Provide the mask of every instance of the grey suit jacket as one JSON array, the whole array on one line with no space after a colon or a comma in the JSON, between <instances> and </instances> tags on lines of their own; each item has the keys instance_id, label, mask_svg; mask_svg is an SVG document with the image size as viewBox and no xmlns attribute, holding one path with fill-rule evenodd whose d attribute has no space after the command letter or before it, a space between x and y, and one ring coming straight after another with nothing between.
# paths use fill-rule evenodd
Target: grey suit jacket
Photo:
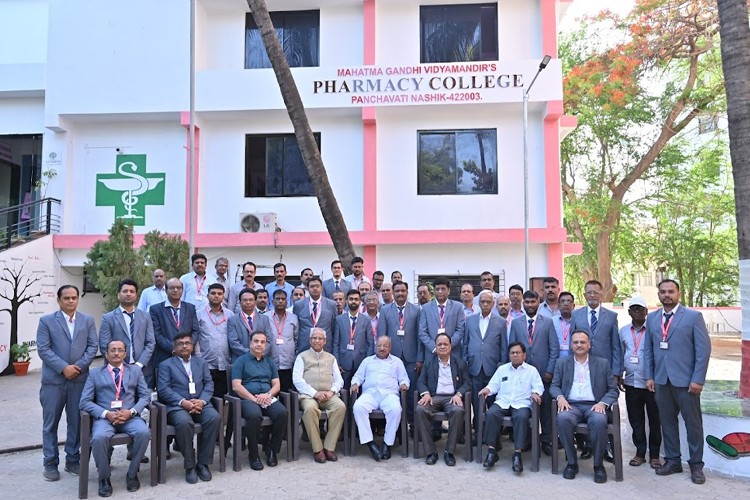
<instances>
[{"instance_id":1,"label":"grey suit jacket","mask_svg":"<svg viewBox=\"0 0 750 500\"><path fill-rule=\"evenodd\" d=\"M463 340L463 358L467 362L470 375L477 377L483 369L488 378L492 376L500 365L508 362L507 328L505 319L496 314L491 313L484 339L483 340L479 326L479 319L483 316L479 313L466 317L466 327Z\"/></svg>"},{"instance_id":2,"label":"grey suit jacket","mask_svg":"<svg viewBox=\"0 0 750 500\"><path fill-rule=\"evenodd\" d=\"M702 314L698 311L680 305L671 320L666 340L668 344L668 350L660 349L662 338L662 308L652 312L647 316L644 350L644 363L645 378L655 380L656 384L664 385L668 381L675 387L688 387L691 382L704 385L711 352L711 341Z\"/></svg>"},{"instance_id":3,"label":"grey suit jacket","mask_svg":"<svg viewBox=\"0 0 750 500\"><path fill-rule=\"evenodd\" d=\"M590 354L608 360L615 374L620 374L623 370L623 358L622 347L619 336L619 327L616 313L601 306L598 316L597 327L596 332L590 332L588 307L583 307L573 311L571 319L573 323L571 334L577 330L583 330L589 333L590 337L591 347Z\"/></svg>"},{"instance_id":4,"label":"grey suit jacket","mask_svg":"<svg viewBox=\"0 0 750 500\"><path fill-rule=\"evenodd\" d=\"M332 353L336 358L340 368L347 371L354 373L365 358L370 355L374 354L374 341L372 333L372 326L368 315L362 313L358 314L354 336L354 350L349 350L347 347L349 343L351 330L351 324L349 312L347 311L342 314L337 316L335 321L334 334Z\"/></svg>"},{"instance_id":5,"label":"grey suit jacket","mask_svg":"<svg viewBox=\"0 0 750 500\"><path fill-rule=\"evenodd\" d=\"M332 299L335 291L335 286L334 279L333 278L323 281L323 296L327 298ZM345 295L351 288L352 284L342 276L339 282L339 288Z\"/></svg>"},{"instance_id":6,"label":"grey suit jacket","mask_svg":"<svg viewBox=\"0 0 750 500\"><path fill-rule=\"evenodd\" d=\"M208 365L203 359L193 355L190 360L191 371L196 388L196 392L192 395L189 391L189 377L183 366L181 358L173 356L160 364L158 370L158 400L166 405L168 413L180 409L180 402L184 399L200 399L210 405L214 390L214 385Z\"/></svg>"},{"instance_id":7,"label":"grey suit jacket","mask_svg":"<svg viewBox=\"0 0 750 500\"><path fill-rule=\"evenodd\" d=\"M156 350L154 357L157 365L172 356L173 346L174 340L178 333L191 333L193 344L196 345L200 336L200 330L195 307L193 304L182 301L179 308L179 317L180 325L178 330L171 311L169 301L152 305L149 311L154 330L156 345Z\"/></svg>"},{"instance_id":8,"label":"grey suit jacket","mask_svg":"<svg viewBox=\"0 0 750 500\"><path fill-rule=\"evenodd\" d=\"M296 354L306 351L310 348L310 333L313 327L319 327L326 331L326 343L324 350L330 353L333 347L333 334L335 319L337 315L337 311L335 302L328 298L322 296L319 300L317 321L314 326L310 308L310 298L305 298L294 303L293 312L297 317L299 322L299 336L296 350Z\"/></svg>"},{"instance_id":9,"label":"grey suit jacket","mask_svg":"<svg viewBox=\"0 0 750 500\"><path fill-rule=\"evenodd\" d=\"M246 353L250 352L249 345L249 339L252 331L248 330L248 326L241 315L245 313L241 311L229 319L227 323L227 334L231 355L232 364L241 356ZM268 343L264 355L269 355L271 346L270 343L273 336L269 319L263 314L259 314L256 309L253 324L253 331L265 331Z\"/></svg>"},{"instance_id":10,"label":"grey suit jacket","mask_svg":"<svg viewBox=\"0 0 750 500\"><path fill-rule=\"evenodd\" d=\"M135 324L135 332L132 340L133 360L143 365L143 374L150 374L152 370L149 365L155 349L155 339L152 321L148 313L136 309L134 318ZM122 312L119 307L102 316L99 335L99 345L102 355L106 354L107 344L112 340L120 340L125 342L127 350L131 348L129 331ZM124 361L128 363L130 355L129 351Z\"/></svg>"},{"instance_id":11,"label":"grey suit jacket","mask_svg":"<svg viewBox=\"0 0 750 500\"><path fill-rule=\"evenodd\" d=\"M84 383L87 377L90 365L97 352L97 337L94 319L90 316L79 312L75 312L75 319L74 340L71 337L66 318L60 310L40 318L36 338L37 351L43 363L41 384L60 384L67 382L78 383ZM81 370L80 376L68 381L62 374L63 369L72 364L78 366Z\"/></svg>"},{"instance_id":12,"label":"grey suit jacket","mask_svg":"<svg viewBox=\"0 0 750 500\"><path fill-rule=\"evenodd\" d=\"M80 409L95 418L100 418L103 412L111 410L111 403L115 398L116 391L112 377L106 365L93 369L85 383L80 402ZM123 364L124 369L122 373L122 391L120 397L122 403L122 409L134 409L140 414L150 401L150 392L146 384L141 368L136 365L129 365Z\"/></svg>"},{"instance_id":13,"label":"grey suit jacket","mask_svg":"<svg viewBox=\"0 0 750 500\"><path fill-rule=\"evenodd\" d=\"M408 363L423 362L425 358L424 346L419 338L419 321L420 309L417 305L407 302L403 311L404 321L403 329L405 335L399 336L397 331L401 330L397 303L393 302L382 307L380 311L380 320L378 324L377 336L388 336L391 341L391 354L402 359Z\"/></svg>"},{"instance_id":14,"label":"grey suit jacket","mask_svg":"<svg viewBox=\"0 0 750 500\"><path fill-rule=\"evenodd\" d=\"M589 370L591 381L592 391L596 402L603 402L609 407L618 399L619 393L612 371L607 360L589 355ZM555 399L561 395L568 399L573 383L575 368L574 363L575 359L575 355L570 355L559 360L556 366L554 376L549 390L551 398Z\"/></svg>"},{"instance_id":15,"label":"grey suit jacket","mask_svg":"<svg viewBox=\"0 0 750 500\"><path fill-rule=\"evenodd\" d=\"M419 335L425 349L425 355L433 353L435 346L435 339L440 328L439 309L438 302L434 300L422 306L419 323ZM450 337L453 349L460 348L465 328L465 318L462 304L449 299L446 303L443 326Z\"/></svg>"},{"instance_id":16,"label":"grey suit jacket","mask_svg":"<svg viewBox=\"0 0 750 500\"><path fill-rule=\"evenodd\" d=\"M545 373L555 374L555 365L559 356L559 341L552 321L549 317L541 316L538 313L535 317L535 328L534 332L533 345L529 344L527 317L523 316L519 317L512 321L511 326L510 343L516 342L520 342L524 344L526 348L527 356L526 362L531 365L537 368L542 378Z\"/></svg>"}]
</instances>

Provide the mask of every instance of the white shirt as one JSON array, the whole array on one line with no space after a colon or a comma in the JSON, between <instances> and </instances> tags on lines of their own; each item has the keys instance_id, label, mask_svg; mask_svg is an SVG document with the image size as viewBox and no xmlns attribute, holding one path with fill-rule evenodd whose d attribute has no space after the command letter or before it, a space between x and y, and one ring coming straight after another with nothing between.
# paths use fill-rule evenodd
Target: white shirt
<instances>
[{"instance_id":1,"label":"white shirt","mask_svg":"<svg viewBox=\"0 0 750 500\"><path fill-rule=\"evenodd\" d=\"M361 278L356 278L354 274L346 275L343 279L351 283L355 289L359 286L360 283L364 282L372 284L370 280L366 275L362 274ZM335 282L335 277L334 280Z\"/></svg>"},{"instance_id":2,"label":"white shirt","mask_svg":"<svg viewBox=\"0 0 750 500\"><path fill-rule=\"evenodd\" d=\"M145 312L148 312L151 306L157 304L161 303L167 300L166 287L158 288L154 285L143 290L138 304L137 308Z\"/></svg>"},{"instance_id":3,"label":"white shirt","mask_svg":"<svg viewBox=\"0 0 750 500\"><path fill-rule=\"evenodd\" d=\"M524 362L515 369L511 363L507 363L498 367L487 386L490 390L490 395L497 394L495 403L503 409L531 407L531 394L535 393L541 396L544 391L542 380L537 369L530 365Z\"/></svg>"},{"instance_id":4,"label":"white shirt","mask_svg":"<svg viewBox=\"0 0 750 500\"><path fill-rule=\"evenodd\" d=\"M67 326L68 326L70 335L72 340L76 337L74 337L75 323L75 315L76 317L75 311L72 316L68 316L64 312L63 315L66 320Z\"/></svg>"},{"instance_id":5,"label":"white shirt","mask_svg":"<svg viewBox=\"0 0 750 500\"><path fill-rule=\"evenodd\" d=\"M570 401L596 401L593 394L589 366L589 357L587 356L586 360L582 363L580 363L574 358L574 377L569 396L566 398Z\"/></svg>"},{"instance_id":6,"label":"white shirt","mask_svg":"<svg viewBox=\"0 0 750 500\"><path fill-rule=\"evenodd\" d=\"M445 364L438 357L438 379L436 389L436 394L443 395L454 395L456 391L454 386L450 360L450 356Z\"/></svg>"},{"instance_id":7,"label":"white shirt","mask_svg":"<svg viewBox=\"0 0 750 500\"><path fill-rule=\"evenodd\" d=\"M356 384L362 386L362 393L370 393L379 394L383 396L390 394L398 394L400 390L400 385L405 384L408 388L409 384L408 375L401 359L389 354L387 358L381 359L374 355L369 356L363 360L358 369L352 378L351 384Z\"/></svg>"},{"instance_id":8,"label":"white shirt","mask_svg":"<svg viewBox=\"0 0 750 500\"><path fill-rule=\"evenodd\" d=\"M302 353L296 357L293 367L292 378L293 376L293 383L297 390L302 394L314 397L317 391L305 381L303 377L304 371L304 362L302 359ZM333 383L330 389L336 395L342 388L344 384L343 378L341 376L337 361L334 356L332 368ZM322 354L314 351L313 351L319 359Z\"/></svg>"},{"instance_id":9,"label":"white shirt","mask_svg":"<svg viewBox=\"0 0 750 500\"><path fill-rule=\"evenodd\" d=\"M489 323L492 313L491 313L485 317L484 316L480 314L479 321L479 327L482 339L484 339Z\"/></svg>"},{"instance_id":10,"label":"white shirt","mask_svg":"<svg viewBox=\"0 0 750 500\"><path fill-rule=\"evenodd\" d=\"M597 322L601 319L600 315L601 309L601 305L600 305L595 309L593 309L588 306L587 307L587 314L588 318L587 318L589 326L590 328L591 324L591 312L595 310Z\"/></svg>"},{"instance_id":11,"label":"white shirt","mask_svg":"<svg viewBox=\"0 0 750 500\"><path fill-rule=\"evenodd\" d=\"M196 306L196 308L208 305L207 299L208 295L208 288L211 284L216 283L216 279L213 275L206 273L201 279L194 271L183 275L180 279L183 285L183 290L182 301L190 303Z\"/></svg>"}]
</instances>

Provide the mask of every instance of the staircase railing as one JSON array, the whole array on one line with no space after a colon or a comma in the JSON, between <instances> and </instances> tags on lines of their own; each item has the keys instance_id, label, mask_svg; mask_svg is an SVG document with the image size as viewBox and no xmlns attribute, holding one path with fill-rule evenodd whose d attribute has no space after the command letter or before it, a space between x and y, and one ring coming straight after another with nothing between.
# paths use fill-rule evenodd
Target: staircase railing
<instances>
[{"instance_id":1,"label":"staircase railing","mask_svg":"<svg viewBox=\"0 0 750 500\"><path fill-rule=\"evenodd\" d=\"M53 198L45 198L38 200L0 209L0 251L5 250L15 245L29 240L35 237L59 232L61 228L61 217L59 208L61 204L61 200Z\"/></svg>"}]
</instances>

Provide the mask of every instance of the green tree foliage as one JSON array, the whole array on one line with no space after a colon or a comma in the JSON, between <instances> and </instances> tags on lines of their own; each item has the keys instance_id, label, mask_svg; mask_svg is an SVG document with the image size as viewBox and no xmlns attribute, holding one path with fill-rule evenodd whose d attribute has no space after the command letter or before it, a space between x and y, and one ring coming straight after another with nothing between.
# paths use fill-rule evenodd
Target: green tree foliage
<instances>
[{"instance_id":1,"label":"green tree foliage","mask_svg":"<svg viewBox=\"0 0 750 500\"><path fill-rule=\"evenodd\" d=\"M149 271L149 276L156 269L163 269L167 278L175 277L179 277L189 271L189 247L187 242L183 240L179 235L170 235L154 230L147 233L144 237L144 243L139 252Z\"/></svg>"}]
</instances>

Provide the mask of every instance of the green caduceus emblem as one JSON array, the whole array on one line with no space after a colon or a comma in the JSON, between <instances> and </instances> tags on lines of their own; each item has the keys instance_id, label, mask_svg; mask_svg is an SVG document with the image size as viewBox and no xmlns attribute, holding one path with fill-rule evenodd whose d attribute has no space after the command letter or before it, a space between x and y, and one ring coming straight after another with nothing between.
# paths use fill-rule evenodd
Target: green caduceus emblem
<instances>
[{"instance_id":1,"label":"green caduceus emblem","mask_svg":"<svg viewBox=\"0 0 750 500\"><path fill-rule=\"evenodd\" d=\"M120 218L131 222L136 226L145 226L146 205L165 205L165 173L146 173L146 155L116 155L116 174L97 174L96 179L96 206L113 206L115 210L115 218Z\"/></svg>"}]
</instances>

